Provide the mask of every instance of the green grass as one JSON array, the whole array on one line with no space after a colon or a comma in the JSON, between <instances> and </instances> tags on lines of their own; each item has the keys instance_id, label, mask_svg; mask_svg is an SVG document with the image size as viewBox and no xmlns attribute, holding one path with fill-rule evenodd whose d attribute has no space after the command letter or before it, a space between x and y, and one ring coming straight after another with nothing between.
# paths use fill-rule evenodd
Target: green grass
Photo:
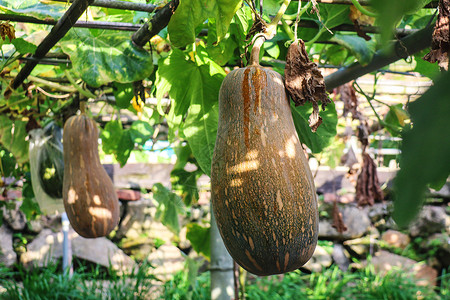
<instances>
[{"instance_id":1,"label":"green grass","mask_svg":"<svg viewBox=\"0 0 450 300\"><path fill-rule=\"evenodd\" d=\"M307 274L297 271L277 276L251 278L247 283L244 294L246 299L253 300L316 299L362 299L374 300L421 299L445 299L450 296L450 274L443 274L440 279L440 286L435 288L418 286L414 280L407 274L396 271L392 271L383 276L377 275L371 266L355 272L341 272L338 267L334 266L319 273ZM178 300L197 299L210 299L209 271L198 276L195 284L188 282L186 272L179 272L171 281L164 283L164 293L162 299L174 299Z\"/></svg>"},{"instance_id":2,"label":"green grass","mask_svg":"<svg viewBox=\"0 0 450 300\"><path fill-rule=\"evenodd\" d=\"M79 299L87 300L102 299L148 299L148 294L154 279L153 275L147 275L151 266L143 265L138 269L127 275L121 276L113 270L109 268L106 272L97 266L91 269L85 268L78 268L71 276L58 270L61 268L55 264L44 268L35 268L31 270L26 270L21 267L14 271L4 268L0 268L0 285L4 290L0 292L0 299L15 300L15 299L26 300L33 300L48 299L52 300Z\"/></svg>"},{"instance_id":3,"label":"green grass","mask_svg":"<svg viewBox=\"0 0 450 300\"><path fill-rule=\"evenodd\" d=\"M81 299L85 300L96 299L155 299L158 295L160 299L177 300L202 299L210 299L210 272L205 272L195 276L196 272L192 273L185 270L176 273L172 280L166 281L157 294L153 291L155 281L154 277L148 274L151 266L143 265L132 274L121 276L111 269L105 269L98 267L80 267L70 276L59 271L60 266L52 265L46 268L38 268L28 271L21 268L14 270L0 267L0 284L4 289L0 294L0 299L14 300L19 299L29 300L51 299ZM342 272L336 265L319 273L307 274L297 271L278 276L262 277L248 276L247 283L244 289L244 299L259 300L312 299L363 299L374 300L385 299L389 300L406 299L450 299L450 275L444 272L439 279L439 287L419 287L409 274L394 270L383 276L377 275L372 266L353 272Z\"/></svg>"}]
</instances>

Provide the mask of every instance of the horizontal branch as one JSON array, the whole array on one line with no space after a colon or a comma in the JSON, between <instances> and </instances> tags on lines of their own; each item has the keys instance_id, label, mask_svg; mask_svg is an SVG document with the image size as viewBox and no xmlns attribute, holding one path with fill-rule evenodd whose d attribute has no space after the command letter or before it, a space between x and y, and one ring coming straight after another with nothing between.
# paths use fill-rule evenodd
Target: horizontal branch
<instances>
[{"instance_id":1,"label":"horizontal branch","mask_svg":"<svg viewBox=\"0 0 450 300\"><path fill-rule=\"evenodd\" d=\"M157 8L157 5L151 4L136 3L124 1L112 0L94 0L94 2L90 5L93 6L107 8L121 9L125 10L140 11L151 13ZM73 2L73 0L54 0L52 1L68 3L69 2Z\"/></svg>"},{"instance_id":2,"label":"horizontal branch","mask_svg":"<svg viewBox=\"0 0 450 300\"><path fill-rule=\"evenodd\" d=\"M385 49L382 49L376 52L371 61L368 65L363 66L358 63L355 63L348 67L342 68L324 78L327 91L331 91L335 88L350 81L369 73L377 70L398 60L403 59L430 46L432 34L434 28L434 24L426 27L413 34L410 35L396 42Z\"/></svg>"},{"instance_id":3,"label":"horizontal branch","mask_svg":"<svg viewBox=\"0 0 450 300\"><path fill-rule=\"evenodd\" d=\"M130 23L114 22L92 21L78 21L73 24L73 27L84 28L99 29L110 30L133 31L137 31L142 25L137 25ZM0 14L0 20L5 21L17 22L38 24L51 25L56 25L58 21L54 20L44 20L32 17L26 16L7 14Z\"/></svg>"}]
</instances>

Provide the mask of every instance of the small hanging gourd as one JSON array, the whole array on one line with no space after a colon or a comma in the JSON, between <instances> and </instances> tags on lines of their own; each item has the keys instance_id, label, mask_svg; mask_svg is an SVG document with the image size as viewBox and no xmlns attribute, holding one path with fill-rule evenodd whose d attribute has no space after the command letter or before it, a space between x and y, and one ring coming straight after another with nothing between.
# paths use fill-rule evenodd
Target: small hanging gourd
<instances>
[{"instance_id":1,"label":"small hanging gourd","mask_svg":"<svg viewBox=\"0 0 450 300\"><path fill-rule=\"evenodd\" d=\"M119 220L119 207L118 198L113 183L100 162L98 151L98 140L99 132L95 122L83 113L83 114L70 117L66 122L64 126L63 136L64 156L64 163L63 200L65 209L70 222L75 231L85 238L94 238L108 235L116 226Z\"/></svg>"},{"instance_id":2,"label":"small hanging gourd","mask_svg":"<svg viewBox=\"0 0 450 300\"><path fill-rule=\"evenodd\" d=\"M258 275L269 275L283 273L297 269L307 262L314 252L318 236L318 219L317 198L312 175L293 123L289 102L281 74L259 66L259 48L262 43L261 39L257 39L253 47L249 66L234 70L227 75L222 84L219 96L219 125L212 163L211 179L212 205L218 227L226 247L236 262L248 271Z\"/></svg>"}]
</instances>

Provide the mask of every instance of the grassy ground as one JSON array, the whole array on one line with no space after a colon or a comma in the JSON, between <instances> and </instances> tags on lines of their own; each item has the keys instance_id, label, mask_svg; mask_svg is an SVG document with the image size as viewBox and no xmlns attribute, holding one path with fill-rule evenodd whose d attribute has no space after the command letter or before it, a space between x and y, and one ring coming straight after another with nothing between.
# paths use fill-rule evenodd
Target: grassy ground
<instances>
[{"instance_id":1,"label":"grassy ground","mask_svg":"<svg viewBox=\"0 0 450 300\"><path fill-rule=\"evenodd\" d=\"M0 269L0 299L12 300L17 299L110 299L209 299L210 291L210 277L208 271L193 277L189 272L178 272L171 280L164 283L159 282L151 275L151 266L144 265L131 274L120 276L112 270L103 270L99 268L80 268L71 275L61 273L57 266L27 271L20 269L14 271L4 268ZM450 299L450 274L443 274L439 279L439 287L428 287L418 286L409 274L393 271L384 276L377 275L370 266L364 269L353 272L343 272L334 266L320 273L307 274L297 271L278 276L264 277L254 277L248 276L245 285L241 287L241 297L247 299L266 299L270 300L287 299L415 299Z\"/></svg>"}]
</instances>

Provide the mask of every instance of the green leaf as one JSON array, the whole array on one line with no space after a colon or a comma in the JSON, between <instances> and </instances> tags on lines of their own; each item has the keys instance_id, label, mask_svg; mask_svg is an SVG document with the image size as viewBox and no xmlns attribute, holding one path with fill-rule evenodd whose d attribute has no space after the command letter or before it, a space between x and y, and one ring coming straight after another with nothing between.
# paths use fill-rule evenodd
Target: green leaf
<instances>
[{"instance_id":1,"label":"green leaf","mask_svg":"<svg viewBox=\"0 0 450 300\"><path fill-rule=\"evenodd\" d=\"M148 140L153 136L154 130L152 126L147 122L138 120L138 121L133 122L129 130L132 141L137 144L143 146L147 140Z\"/></svg>"},{"instance_id":2,"label":"green leaf","mask_svg":"<svg viewBox=\"0 0 450 300\"><path fill-rule=\"evenodd\" d=\"M395 196L393 217L399 226L405 226L414 219L424 201L427 184L436 185L446 179L450 174L450 127L447 119L450 114L450 106L448 100L450 93L450 72L445 72L429 90L418 99L409 105L409 110L413 126L411 130L406 131L402 134L403 142L401 146L400 169L394 181L394 188Z\"/></svg>"},{"instance_id":3,"label":"green leaf","mask_svg":"<svg viewBox=\"0 0 450 300\"><path fill-rule=\"evenodd\" d=\"M189 162L197 163L196 162L192 155L192 151L187 143L174 149L177 157L177 160L171 173L170 178L172 189L178 193L182 198L184 203L188 206L196 202L199 198L199 193L197 184L197 180L204 173L199 169L190 172L185 170L185 165Z\"/></svg>"},{"instance_id":4,"label":"green leaf","mask_svg":"<svg viewBox=\"0 0 450 300\"><path fill-rule=\"evenodd\" d=\"M28 171L25 175L25 180L23 185L22 192L23 200L20 209L26 216L27 221L28 220L32 220L36 218L36 216L41 214L40 207L39 209L39 204L35 201L34 197L35 197L31 181L31 176L29 172Z\"/></svg>"},{"instance_id":5,"label":"green leaf","mask_svg":"<svg viewBox=\"0 0 450 300\"><path fill-rule=\"evenodd\" d=\"M43 1L39 0L0 0L0 11L11 14L15 14L24 15L28 17L34 17L40 19L44 19L57 20L63 15L67 8L67 4L61 3L57 3L47 4Z\"/></svg>"},{"instance_id":6,"label":"green leaf","mask_svg":"<svg viewBox=\"0 0 450 300\"><path fill-rule=\"evenodd\" d=\"M210 227L204 227L196 223L187 223L187 229L186 238L190 241L193 248L196 252L201 254L205 256L209 261L211 252L210 243Z\"/></svg>"},{"instance_id":7,"label":"green leaf","mask_svg":"<svg viewBox=\"0 0 450 300\"><path fill-rule=\"evenodd\" d=\"M134 96L133 84L131 83L121 83L115 82L113 85L113 93L116 101L116 105L120 108L124 108L124 109L129 107L131 103L131 101Z\"/></svg>"},{"instance_id":8,"label":"green leaf","mask_svg":"<svg viewBox=\"0 0 450 300\"><path fill-rule=\"evenodd\" d=\"M37 46L27 41L22 38L16 38L11 41L11 42L19 53L22 54L27 54L29 53L34 54L35 50L36 50Z\"/></svg>"},{"instance_id":9,"label":"green leaf","mask_svg":"<svg viewBox=\"0 0 450 300\"><path fill-rule=\"evenodd\" d=\"M189 84L192 74L196 72L197 67L195 63L189 59L181 50L174 49L166 59L160 61L158 65L158 69L156 73L156 82L155 84L157 89L156 96L160 101L167 92L172 100L170 110L166 117L170 132L177 130L187 112L191 100L187 95L189 88Z\"/></svg>"},{"instance_id":10,"label":"green leaf","mask_svg":"<svg viewBox=\"0 0 450 300\"><path fill-rule=\"evenodd\" d=\"M172 43L175 47L183 47L194 42L196 34L196 28L209 18L215 19L216 23L217 41L220 42L227 32L231 20L242 4L242 0L208 0L210 1L194 0L189 1L185 0L181 0L175 12L171 18L168 27L169 36Z\"/></svg>"},{"instance_id":11,"label":"green leaf","mask_svg":"<svg viewBox=\"0 0 450 300\"><path fill-rule=\"evenodd\" d=\"M397 104L395 105L391 105L389 111L386 115L384 121L388 126L384 126L389 132L390 134L397 137L405 125L405 120L409 119L409 114L402 108L402 104Z\"/></svg>"},{"instance_id":12,"label":"green leaf","mask_svg":"<svg viewBox=\"0 0 450 300\"><path fill-rule=\"evenodd\" d=\"M13 154L8 151L0 146L0 167L1 167L0 171L0 175L4 177L7 177L12 176L16 168L16 160L13 155Z\"/></svg>"},{"instance_id":13,"label":"green leaf","mask_svg":"<svg viewBox=\"0 0 450 300\"><path fill-rule=\"evenodd\" d=\"M227 35L220 43L216 43L217 39L216 31L215 26L215 21L209 21L208 26L207 51L212 60L213 60L218 64L222 66L224 65L233 57L234 51L238 45L238 43L233 35ZM231 23L230 28L231 32L232 25L236 28L236 24L232 24ZM236 29L234 33L239 34Z\"/></svg>"},{"instance_id":14,"label":"green leaf","mask_svg":"<svg viewBox=\"0 0 450 300\"><path fill-rule=\"evenodd\" d=\"M415 12L423 7L432 0L398 0L394 1L390 0L378 0L376 1L372 1L370 2L373 8L377 11L378 15L377 20L381 28L381 39L382 43L386 43L392 36L393 30L398 24L401 20L405 14L410 14Z\"/></svg>"},{"instance_id":15,"label":"green leaf","mask_svg":"<svg viewBox=\"0 0 450 300\"><path fill-rule=\"evenodd\" d=\"M333 101L328 104L325 111L320 111L319 115L323 118L323 123L320 125L315 133L312 132L308 121L309 117L313 110L311 103L307 103L303 106L299 106L295 107L293 103L291 103L291 110L295 127L300 140L303 143L310 149L312 153L319 153L331 143L336 135L337 118L337 114L334 103Z\"/></svg>"},{"instance_id":16,"label":"green leaf","mask_svg":"<svg viewBox=\"0 0 450 300\"><path fill-rule=\"evenodd\" d=\"M223 69L202 53L202 49L199 47L194 58L198 64L188 59L184 53L176 49L165 60L161 62L157 72L157 97L160 98L168 91L170 96L173 100L171 104L171 108L167 116L167 121L169 125L169 132L173 132L179 128L184 119L183 133L188 141L193 153L201 168L206 174L210 175L211 160L216 138L218 119L218 95L221 83L225 75Z\"/></svg>"},{"instance_id":17,"label":"green leaf","mask_svg":"<svg viewBox=\"0 0 450 300\"><path fill-rule=\"evenodd\" d=\"M428 53L430 49L429 48L425 50L414 54L414 60L416 63L414 70L414 71L419 73L431 79L434 79L438 77L440 73L440 71L439 67L437 63L431 63L427 61L426 61L422 58Z\"/></svg>"},{"instance_id":18,"label":"green leaf","mask_svg":"<svg viewBox=\"0 0 450 300\"><path fill-rule=\"evenodd\" d=\"M331 64L337 66L342 65L346 59L348 54L348 51L343 47L339 45L332 45L326 49L326 60Z\"/></svg>"},{"instance_id":19,"label":"green leaf","mask_svg":"<svg viewBox=\"0 0 450 300\"><path fill-rule=\"evenodd\" d=\"M331 39L331 40L343 46L352 52L355 56L361 65L367 65L371 61L373 56L375 52L375 43L371 41L369 43L362 38L357 36L351 35L335 34Z\"/></svg>"},{"instance_id":20,"label":"green leaf","mask_svg":"<svg viewBox=\"0 0 450 300\"><path fill-rule=\"evenodd\" d=\"M63 51L70 56L74 71L90 86L97 87L112 82L128 83L144 79L152 74L153 68L153 61L150 53L132 44L129 33L113 31L102 31L95 29L82 29L72 28L60 43Z\"/></svg>"},{"instance_id":21,"label":"green leaf","mask_svg":"<svg viewBox=\"0 0 450 300\"><path fill-rule=\"evenodd\" d=\"M155 218L160 221L171 231L178 235L180 231L180 226L178 217L178 213L184 212L184 206L179 196L171 192L165 187L162 184L158 183L152 187L153 197L158 202L157 209Z\"/></svg>"},{"instance_id":22,"label":"green leaf","mask_svg":"<svg viewBox=\"0 0 450 300\"><path fill-rule=\"evenodd\" d=\"M124 130L120 138L115 155L115 157L119 163L122 168L126 163L131 153L131 152L134 148L134 144L129 130Z\"/></svg>"},{"instance_id":23,"label":"green leaf","mask_svg":"<svg viewBox=\"0 0 450 300\"><path fill-rule=\"evenodd\" d=\"M199 194L197 185L198 173L197 171L189 172L183 169L173 169L170 175L170 179L171 185L173 190L179 192L183 201L186 206L188 206L196 202L199 198Z\"/></svg>"},{"instance_id":24,"label":"green leaf","mask_svg":"<svg viewBox=\"0 0 450 300\"><path fill-rule=\"evenodd\" d=\"M18 120L13 121L5 116L0 115L0 142L7 150L13 154L16 159L18 163L22 164L28 161L29 142L27 138L28 134L26 130L26 122Z\"/></svg>"},{"instance_id":25,"label":"green leaf","mask_svg":"<svg viewBox=\"0 0 450 300\"><path fill-rule=\"evenodd\" d=\"M197 161L205 174L210 175L212 158L216 139L218 123L218 99L220 86L224 78L224 73L217 73L213 74L215 66L212 63L210 66L206 65L200 66L196 77L192 79L191 87L193 88L191 98L191 104L188 110L188 115L185 122L183 132L188 142Z\"/></svg>"},{"instance_id":26,"label":"green leaf","mask_svg":"<svg viewBox=\"0 0 450 300\"><path fill-rule=\"evenodd\" d=\"M348 16L350 11L349 6L345 5L328 4L320 3L319 6L319 13L323 21L325 26L329 29L345 23L350 21Z\"/></svg>"},{"instance_id":27,"label":"green leaf","mask_svg":"<svg viewBox=\"0 0 450 300\"><path fill-rule=\"evenodd\" d=\"M264 49L269 55L275 59L279 59L278 58L280 54L280 49L277 43L273 41L266 41L264 44Z\"/></svg>"},{"instance_id":28,"label":"green leaf","mask_svg":"<svg viewBox=\"0 0 450 300\"><path fill-rule=\"evenodd\" d=\"M113 120L108 122L105 126L105 127L101 132L100 137L102 141L102 147L103 151L107 154L112 154L116 152L118 147L119 142L123 132L122 123L116 120Z\"/></svg>"}]
</instances>

